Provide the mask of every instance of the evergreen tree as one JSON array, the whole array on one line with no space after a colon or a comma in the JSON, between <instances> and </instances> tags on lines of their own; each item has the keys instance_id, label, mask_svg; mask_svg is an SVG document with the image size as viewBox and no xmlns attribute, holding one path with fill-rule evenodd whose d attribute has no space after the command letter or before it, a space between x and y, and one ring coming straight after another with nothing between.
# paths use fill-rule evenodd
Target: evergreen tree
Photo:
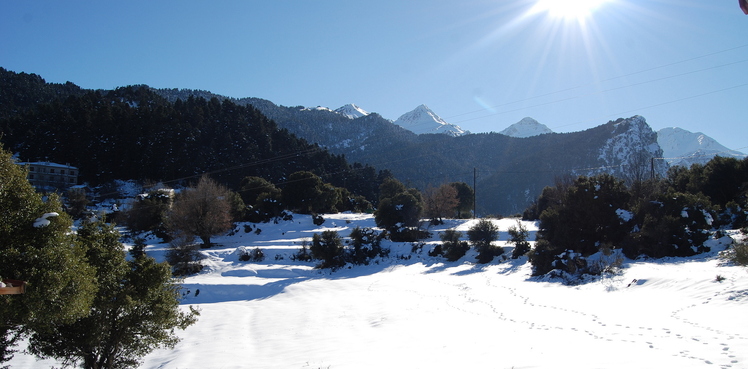
<instances>
[{"instance_id":1,"label":"evergreen tree","mask_svg":"<svg viewBox=\"0 0 748 369\"><path fill-rule=\"evenodd\" d=\"M158 348L172 348L180 340L174 334L175 329L185 329L196 321L197 311L191 308L189 313L182 312L179 307L179 286L171 276L169 265L165 263L158 263L152 258L143 255L130 261L126 260L122 245L119 241L119 234L112 225L99 221L84 223L78 232L78 242L86 251L86 258L96 270L96 280L98 291L89 315L68 324L58 324L32 335L30 342L30 351L41 358L56 358L68 365L80 365L87 369L137 368L143 356Z\"/></svg>"},{"instance_id":2,"label":"evergreen tree","mask_svg":"<svg viewBox=\"0 0 748 369\"><path fill-rule=\"evenodd\" d=\"M163 189L153 190L142 196L138 197L137 201L133 202L131 206L127 211L125 217L125 223L131 232L153 232L156 236L168 241L172 237L168 234L167 223L168 213L173 201L172 196L170 191Z\"/></svg>"},{"instance_id":3,"label":"evergreen tree","mask_svg":"<svg viewBox=\"0 0 748 369\"><path fill-rule=\"evenodd\" d=\"M352 263L357 264L368 264L369 260L375 257L387 255L388 251L383 250L381 246L381 241L382 237L373 230L369 228L364 228L356 227L350 232L351 245L352 247L349 253L349 257Z\"/></svg>"},{"instance_id":4,"label":"evergreen tree","mask_svg":"<svg viewBox=\"0 0 748 369\"><path fill-rule=\"evenodd\" d=\"M702 194L691 194L674 192L670 191L659 195L655 201L648 202L637 212L636 220L638 231L633 233L624 245L623 250L628 257L633 258L642 255L659 258L669 256L690 256L710 250L703 244L709 237L716 214L709 199Z\"/></svg>"},{"instance_id":5,"label":"evergreen tree","mask_svg":"<svg viewBox=\"0 0 748 369\"><path fill-rule=\"evenodd\" d=\"M411 242L417 240L419 236L420 215L423 209L423 201L419 191L413 188L408 189L400 182L393 178L387 178L380 187L380 195L378 208L375 212L375 221L378 226L387 230L390 234L390 238L394 241L402 241Z\"/></svg>"},{"instance_id":6,"label":"evergreen tree","mask_svg":"<svg viewBox=\"0 0 748 369\"><path fill-rule=\"evenodd\" d=\"M566 191L560 198L560 203L550 204L541 214L541 231L538 236L549 241L554 247L579 253L584 256L588 256L598 251L600 244L607 243L618 246L628 234L632 226L621 219L618 212L628 207L629 193L623 182L608 174L592 177L580 177Z\"/></svg>"},{"instance_id":7,"label":"evergreen tree","mask_svg":"<svg viewBox=\"0 0 748 369\"><path fill-rule=\"evenodd\" d=\"M288 179L287 183L282 191L284 203L288 206L289 209L304 214L317 213L318 202L325 192L324 184L321 178L313 173L308 171L299 171L291 174Z\"/></svg>"},{"instance_id":8,"label":"evergreen tree","mask_svg":"<svg viewBox=\"0 0 748 369\"><path fill-rule=\"evenodd\" d=\"M529 236L529 232L525 226L518 220L516 226L513 226L508 229L508 233L510 237L510 242L515 245L512 255L512 259L516 259L528 253L531 249L530 244L527 240Z\"/></svg>"},{"instance_id":9,"label":"evergreen tree","mask_svg":"<svg viewBox=\"0 0 748 369\"><path fill-rule=\"evenodd\" d=\"M15 342L25 333L44 331L57 324L67 323L87 314L96 291L94 271L85 261L83 249L74 242L74 237L70 232L72 221L63 211L59 199L53 195L45 202L26 179L26 171L13 162L10 154L0 149L0 239L0 253L2 260L0 275L4 278L26 281L27 285L25 294L0 296L0 364L11 359L14 351Z\"/></svg>"},{"instance_id":10,"label":"evergreen tree","mask_svg":"<svg viewBox=\"0 0 748 369\"><path fill-rule=\"evenodd\" d=\"M481 219L480 221L468 230L468 237L473 246L479 253L477 258L479 263L487 263L491 261L495 255L499 255L503 253L503 249L493 246L491 242L498 240L499 228L490 219Z\"/></svg>"},{"instance_id":11,"label":"evergreen tree","mask_svg":"<svg viewBox=\"0 0 748 369\"><path fill-rule=\"evenodd\" d=\"M265 179L260 177L248 176L243 179L240 188L239 193L247 207L246 215L246 219L251 222L266 222L273 218L281 216L283 209L281 190Z\"/></svg>"},{"instance_id":12,"label":"evergreen tree","mask_svg":"<svg viewBox=\"0 0 748 369\"><path fill-rule=\"evenodd\" d=\"M327 230L321 234L314 234L310 248L311 253L313 258L323 261L318 266L318 268L329 268L336 269L345 265L345 261L344 248L342 240L336 231Z\"/></svg>"}]
</instances>

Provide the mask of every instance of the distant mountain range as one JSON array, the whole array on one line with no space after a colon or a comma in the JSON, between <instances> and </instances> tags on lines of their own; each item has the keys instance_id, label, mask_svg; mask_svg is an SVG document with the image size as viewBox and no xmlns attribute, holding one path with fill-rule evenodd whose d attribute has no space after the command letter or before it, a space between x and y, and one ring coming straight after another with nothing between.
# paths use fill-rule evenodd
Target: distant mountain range
<instances>
[{"instance_id":1,"label":"distant mountain range","mask_svg":"<svg viewBox=\"0 0 748 369\"><path fill-rule=\"evenodd\" d=\"M254 106L282 127L297 135L327 148L334 153L343 154L349 160L368 164L380 169L389 169L399 180L422 189L446 182L461 181L472 185L473 175L477 173L478 213L509 214L521 212L537 197L545 186L552 185L558 177L608 173L630 180L648 178L653 174L664 177L669 166L669 162L657 160L652 174L650 158L693 156L706 163L719 149L707 151L694 145L694 137L686 135L673 140L671 145L659 145L660 135L651 128L643 117L637 116L626 119L619 119L585 131L566 133L556 133L529 116L499 132L472 134L455 125L448 123L425 105L418 106L393 122L350 103L337 109L278 106L264 99L248 98L236 101ZM189 90L167 90L170 99L185 98L191 94ZM709 142L703 136L699 142Z\"/></svg>"},{"instance_id":2,"label":"distant mountain range","mask_svg":"<svg viewBox=\"0 0 748 369\"><path fill-rule=\"evenodd\" d=\"M657 141L663 151L663 156L669 165L689 166L696 163L704 164L717 155L742 158L746 154L725 147L712 138L700 132L692 132L676 127L670 127L657 131ZM447 122L425 105L421 105L411 111L404 114L392 123L416 134L445 134L455 137L471 133L456 125ZM525 138L554 132L545 125L530 117L526 117L518 122L511 125L498 133L508 136L518 138ZM354 104L348 104L333 111L350 119L356 119L371 114ZM316 108L327 110L326 108Z\"/></svg>"},{"instance_id":3,"label":"distant mountain range","mask_svg":"<svg viewBox=\"0 0 748 369\"><path fill-rule=\"evenodd\" d=\"M277 127L309 142L318 144L344 160L370 165L379 170L388 169L405 184L423 189L449 182L465 182L472 186L475 179L479 214L513 214L521 212L539 195L544 187L551 185L560 177L609 173L628 180L647 178L653 174L663 176L671 165L688 165L694 162L705 162L715 155L744 156L739 152L730 151L702 133L693 133L675 128L654 132L642 116L618 119L584 131L568 133L555 133L529 116L499 132L472 134L455 125L448 123L425 105L421 105L393 121L350 103L335 110L324 107L280 106L261 98L229 98L206 91L171 89L153 89L146 86L130 86L128 91L135 97L121 97L124 110L149 104L154 98L141 96L146 90L177 106L197 97L215 104L225 100L240 106L249 105L274 122ZM0 118L9 116L41 102L61 101L70 96L79 96L92 93L70 83L62 85L48 84L38 76L14 74L0 69L0 91L11 91L15 93L0 94ZM211 168L228 163L238 163L250 156L251 150L222 160L220 144L210 156ZM167 131L165 126L160 128L172 140L180 140L182 135ZM650 158L680 158L657 161L652 169ZM95 92L116 97L117 90ZM45 158L54 161L55 152L47 152ZM101 142L118 142L113 136ZM169 155L164 154L153 158L169 159ZM51 143L59 138L44 136ZM226 133L221 139L232 138L233 134ZM114 176L113 166L105 176ZM180 143L169 141L171 146L179 147ZM236 142L231 148L241 151ZM73 129L58 127L57 131Z\"/></svg>"}]
</instances>

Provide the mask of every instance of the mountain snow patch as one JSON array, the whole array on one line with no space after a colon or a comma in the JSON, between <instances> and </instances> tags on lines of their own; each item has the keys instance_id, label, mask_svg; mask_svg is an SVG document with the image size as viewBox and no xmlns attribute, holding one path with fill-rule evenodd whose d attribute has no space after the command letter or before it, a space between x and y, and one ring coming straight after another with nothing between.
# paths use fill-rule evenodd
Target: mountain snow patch
<instances>
[{"instance_id":1,"label":"mountain snow patch","mask_svg":"<svg viewBox=\"0 0 748 369\"><path fill-rule=\"evenodd\" d=\"M448 123L440 117L425 105L420 105L412 111L404 114L397 119L394 123L417 134L430 134L437 133L446 134L454 137L464 135L469 133L456 125Z\"/></svg>"},{"instance_id":2,"label":"mountain snow patch","mask_svg":"<svg viewBox=\"0 0 748 369\"><path fill-rule=\"evenodd\" d=\"M519 138L523 138L535 136L548 133L553 133L553 131L545 125L530 117L525 117L520 121L513 124L500 132L499 133L507 136Z\"/></svg>"}]
</instances>

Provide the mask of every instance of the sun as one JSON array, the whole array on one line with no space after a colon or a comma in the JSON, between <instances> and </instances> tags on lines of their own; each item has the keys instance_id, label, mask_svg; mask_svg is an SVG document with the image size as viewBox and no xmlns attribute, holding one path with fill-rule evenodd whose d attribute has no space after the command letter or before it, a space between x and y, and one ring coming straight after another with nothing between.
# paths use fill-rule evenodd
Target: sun
<instances>
[{"instance_id":1,"label":"sun","mask_svg":"<svg viewBox=\"0 0 748 369\"><path fill-rule=\"evenodd\" d=\"M582 21L591 16L594 11L609 0L537 0L535 5L533 8L534 12L544 12L553 17L571 20Z\"/></svg>"}]
</instances>

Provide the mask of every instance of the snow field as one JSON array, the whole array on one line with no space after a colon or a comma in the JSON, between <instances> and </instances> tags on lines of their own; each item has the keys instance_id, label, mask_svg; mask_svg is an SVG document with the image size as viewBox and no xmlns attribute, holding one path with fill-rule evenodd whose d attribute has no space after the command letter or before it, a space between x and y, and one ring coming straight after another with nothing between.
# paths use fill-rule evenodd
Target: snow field
<instances>
[{"instance_id":1,"label":"snow field","mask_svg":"<svg viewBox=\"0 0 748 369\"><path fill-rule=\"evenodd\" d=\"M474 251L453 264L427 255L429 244L421 252L403 260L398 256L410 254L411 245L386 242L391 256L366 266L354 266L333 272L313 269L314 263L293 262L290 257L300 246L302 241L326 229L336 229L344 237L356 226L374 227L371 215L341 214L327 216L323 226L314 226L309 217L296 215L293 222L260 225L260 235L240 230L233 235L215 238L219 246L204 250L206 270L185 280L184 309L190 304L202 310L197 324L178 334L184 339L172 350L159 350L147 356L142 368L602 368L748 368L748 321L745 317L748 294L747 269L725 264L713 253L686 259L627 261L622 273L575 286L529 278L531 270L526 258L476 265ZM259 263L239 262L236 247L262 248L267 258ZM18 354L12 363L13 368L60 366L53 361L36 362L32 357ZM464 232L476 221L452 220L434 230L430 243L438 242L438 231L452 227ZM506 245L508 228L516 223L514 219L496 221L501 230L500 245ZM148 253L160 258L166 245L156 244L146 247ZM527 223L534 240L535 224ZM718 274L726 278L721 282L715 281ZM714 249L725 248L714 241Z\"/></svg>"}]
</instances>

